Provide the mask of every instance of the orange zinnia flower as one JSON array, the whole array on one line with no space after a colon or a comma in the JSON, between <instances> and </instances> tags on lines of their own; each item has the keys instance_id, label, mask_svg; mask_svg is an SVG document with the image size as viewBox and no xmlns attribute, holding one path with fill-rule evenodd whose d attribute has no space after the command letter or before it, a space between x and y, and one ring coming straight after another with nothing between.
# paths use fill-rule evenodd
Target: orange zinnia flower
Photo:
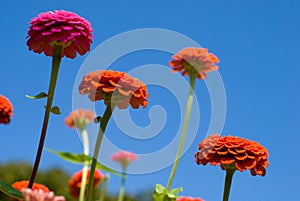
<instances>
[{"instance_id":1,"label":"orange zinnia flower","mask_svg":"<svg viewBox=\"0 0 300 201\"><path fill-rule=\"evenodd\" d=\"M91 101L104 100L105 105L112 104L117 106L118 108L123 109L127 108L130 104L133 108L137 109L141 105L144 109L149 102L145 99L149 97L148 96L147 88L145 84L137 79L132 77L124 72L121 72L109 70L98 70L98 71L90 73L83 78L79 86L79 92L83 95L88 94Z\"/></svg>"},{"instance_id":2,"label":"orange zinnia flower","mask_svg":"<svg viewBox=\"0 0 300 201\"><path fill-rule=\"evenodd\" d=\"M215 166L220 165L222 169L232 168L238 170L242 172L248 168L253 176L260 175L265 176L266 172L266 168L268 165L268 150L264 147L259 144L259 143L238 137L232 136L228 136L222 137L218 134L214 134L203 140L199 145L199 151L195 155L195 159L197 164L205 165L208 163Z\"/></svg>"},{"instance_id":3,"label":"orange zinnia flower","mask_svg":"<svg viewBox=\"0 0 300 201\"><path fill-rule=\"evenodd\" d=\"M12 115L13 111L13 107L9 100L5 97L1 95L0 96L0 125L1 123L4 124L8 124L10 121L10 119Z\"/></svg>"},{"instance_id":4,"label":"orange zinnia flower","mask_svg":"<svg viewBox=\"0 0 300 201\"><path fill-rule=\"evenodd\" d=\"M187 74L188 76L195 75L200 79L204 79L206 78L206 74L214 70L218 70L218 66L215 64L219 62L219 60L214 54L210 53L208 53L208 49L204 48L188 47L190 48L185 48L179 52L171 57L175 58L168 63L172 67L172 71L176 71L181 72L182 76L183 75Z\"/></svg>"},{"instance_id":5,"label":"orange zinnia flower","mask_svg":"<svg viewBox=\"0 0 300 201\"><path fill-rule=\"evenodd\" d=\"M93 111L89 110L88 110L79 109L72 112L71 112L69 116L65 118L65 124L71 128L74 128L85 129L88 124L93 121L95 117L95 113Z\"/></svg>"},{"instance_id":6,"label":"orange zinnia flower","mask_svg":"<svg viewBox=\"0 0 300 201\"><path fill-rule=\"evenodd\" d=\"M180 197L175 200L177 201L205 201L203 199L199 198L185 197Z\"/></svg>"},{"instance_id":7,"label":"orange zinnia flower","mask_svg":"<svg viewBox=\"0 0 300 201\"><path fill-rule=\"evenodd\" d=\"M22 181L18 181L12 184L12 188L13 187L17 190L21 192L22 192L23 189L27 189L29 181L28 180L24 180ZM32 190L41 190L45 192L50 192L50 190L48 189L49 188L41 184L35 183L34 183L32 187ZM17 200L12 198L11 198L11 200Z\"/></svg>"},{"instance_id":8,"label":"orange zinnia flower","mask_svg":"<svg viewBox=\"0 0 300 201\"><path fill-rule=\"evenodd\" d=\"M81 169L79 172L75 173L69 181L68 184L70 191L71 195L75 197L79 197L81 185L82 185L81 180L82 182L82 176L83 172ZM104 177L104 176L100 171L96 170L95 169L93 183L93 187L95 188ZM89 176L90 174L90 169L88 170L87 179L87 185L88 183Z\"/></svg>"}]
</instances>

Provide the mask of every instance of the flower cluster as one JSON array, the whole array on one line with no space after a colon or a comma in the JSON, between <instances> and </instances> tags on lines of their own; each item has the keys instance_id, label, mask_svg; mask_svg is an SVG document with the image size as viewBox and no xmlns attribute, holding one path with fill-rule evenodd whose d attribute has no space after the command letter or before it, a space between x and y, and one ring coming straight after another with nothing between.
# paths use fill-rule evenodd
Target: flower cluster
<instances>
[{"instance_id":1,"label":"flower cluster","mask_svg":"<svg viewBox=\"0 0 300 201\"><path fill-rule=\"evenodd\" d=\"M70 58L75 58L77 53L83 55L90 50L90 45L92 42L93 37L92 32L93 31L89 22L85 19L81 17L74 13L62 10L52 12L50 11L39 14L38 17L33 18L30 25L27 37L28 39L27 44L29 49L39 54L43 52L48 56L53 56L53 45L62 45L64 48L63 52L63 56Z\"/></svg>"},{"instance_id":2,"label":"flower cluster","mask_svg":"<svg viewBox=\"0 0 300 201\"><path fill-rule=\"evenodd\" d=\"M144 109L149 102L145 99L149 97L146 85L142 82L130 76L124 72L120 72L111 70L97 70L99 71L89 73L88 75L84 76L79 86L79 92L83 95L88 94L89 99L94 102L95 101L103 99L106 105L113 104L122 109L126 108L130 105L134 108L139 108L141 105Z\"/></svg>"},{"instance_id":3,"label":"flower cluster","mask_svg":"<svg viewBox=\"0 0 300 201\"><path fill-rule=\"evenodd\" d=\"M85 129L87 125L93 121L96 115L95 114L93 111L89 110L88 110L79 109L72 112L71 112L69 116L65 118L65 124L71 128L74 128Z\"/></svg>"},{"instance_id":4,"label":"flower cluster","mask_svg":"<svg viewBox=\"0 0 300 201\"><path fill-rule=\"evenodd\" d=\"M10 122L13 111L13 107L9 100L5 97L1 95L0 96L0 124L8 124Z\"/></svg>"},{"instance_id":5,"label":"flower cluster","mask_svg":"<svg viewBox=\"0 0 300 201\"><path fill-rule=\"evenodd\" d=\"M195 159L197 164L205 165L208 163L215 166L217 165L221 165L222 169L233 168L238 170L242 172L248 168L253 176L258 175L265 176L266 172L266 168L268 165L268 153L267 149L256 142L241 138L240 137L230 136L221 137L220 135L214 134L203 140L199 145L199 151L195 155Z\"/></svg>"},{"instance_id":6,"label":"flower cluster","mask_svg":"<svg viewBox=\"0 0 300 201\"><path fill-rule=\"evenodd\" d=\"M176 54L172 56L173 58L174 59L169 62L169 64L172 68L173 71L177 71L182 73L182 75L183 75L187 74L188 76L195 75L200 79L204 79L206 78L206 74L214 70L218 70L218 66L215 64L219 62L219 60L214 54L210 53L208 53L208 49L204 48L200 48L192 47L189 48L185 48Z\"/></svg>"},{"instance_id":7,"label":"flower cluster","mask_svg":"<svg viewBox=\"0 0 300 201\"><path fill-rule=\"evenodd\" d=\"M111 160L114 161L119 162L124 169L128 166L129 163L133 161L138 159L138 157L135 153L126 151L120 151L116 153L111 156Z\"/></svg>"},{"instance_id":8,"label":"flower cluster","mask_svg":"<svg viewBox=\"0 0 300 201\"><path fill-rule=\"evenodd\" d=\"M70 179L68 184L70 191L71 195L75 197L79 197L80 191L80 187L81 189L82 183L81 185L83 171L81 170L73 175L71 179ZM103 173L97 170L95 170L94 175L93 183L93 187L96 187L104 177ZM88 170L87 178L87 182L88 184L88 179L90 175L90 170Z\"/></svg>"},{"instance_id":9,"label":"flower cluster","mask_svg":"<svg viewBox=\"0 0 300 201\"><path fill-rule=\"evenodd\" d=\"M61 196L55 196L53 192L46 192L42 190L35 190L27 189L23 189L22 192L23 196L25 201L66 201L65 197Z\"/></svg>"},{"instance_id":10,"label":"flower cluster","mask_svg":"<svg viewBox=\"0 0 300 201\"><path fill-rule=\"evenodd\" d=\"M21 180L23 181L18 181L12 184L12 187L21 192L25 189L27 189L29 182L28 180ZM42 184L34 183L32 187L32 190L37 190L45 192L50 192L49 188ZM13 200L15 199L10 199Z\"/></svg>"}]
</instances>

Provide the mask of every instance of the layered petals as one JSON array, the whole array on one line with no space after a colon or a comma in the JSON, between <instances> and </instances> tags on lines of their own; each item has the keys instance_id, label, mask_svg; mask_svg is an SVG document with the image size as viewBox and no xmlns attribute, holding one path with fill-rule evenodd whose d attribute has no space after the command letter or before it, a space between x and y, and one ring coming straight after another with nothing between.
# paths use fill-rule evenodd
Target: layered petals
<instances>
[{"instance_id":1,"label":"layered petals","mask_svg":"<svg viewBox=\"0 0 300 201\"><path fill-rule=\"evenodd\" d=\"M29 182L28 180L21 180L23 181L18 181L12 184L12 187L21 192L25 189L27 189ZM31 189L34 190L36 190L44 192L50 192L50 190L45 186L41 184L35 183L34 183ZM10 200L17 200L12 198L11 198Z\"/></svg>"},{"instance_id":2,"label":"layered petals","mask_svg":"<svg viewBox=\"0 0 300 201\"><path fill-rule=\"evenodd\" d=\"M198 165L200 164L205 165L208 163L215 166L220 165L222 169L230 168L233 167L238 170L242 172L248 169L253 176L260 175L265 176L268 163L268 150L264 147L259 144L259 143L238 137L232 136L228 136L222 137L218 134L214 134L203 140L199 145L199 151L195 155L195 160Z\"/></svg>"},{"instance_id":3,"label":"layered petals","mask_svg":"<svg viewBox=\"0 0 300 201\"><path fill-rule=\"evenodd\" d=\"M79 172L75 173L69 181L68 184L70 190L70 194L75 197L78 198L80 193L80 189L82 185L81 180L82 182L82 176L83 172L81 169ZM103 172L102 174L99 170L95 170L94 174L93 187L95 188L100 182L104 177ZM90 174L90 169L88 170L87 179L87 183L88 185L88 181Z\"/></svg>"},{"instance_id":4,"label":"layered petals","mask_svg":"<svg viewBox=\"0 0 300 201\"><path fill-rule=\"evenodd\" d=\"M173 55L173 60L170 61L169 64L172 68L172 71L179 72L181 72L182 75L186 75L190 76L194 74L201 80L206 78L206 74L214 70L218 70L218 66L215 64L219 62L219 60L214 54L210 53L208 53L208 49L204 48L190 47L189 48L185 48L177 53L178 54Z\"/></svg>"},{"instance_id":5,"label":"layered petals","mask_svg":"<svg viewBox=\"0 0 300 201\"><path fill-rule=\"evenodd\" d=\"M27 43L29 50L33 50L34 52L39 54L43 52L47 56L53 56L53 44L60 44L64 46L63 55L69 58L75 58L77 53L83 55L90 50L90 46L93 38L91 25L87 20L74 13L67 11L61 10L52 11L41 13L31 21L27 36Z\"/></svg>"},{"instance_id":6,"label":"layered petals","mask_svg":"<svg viewBox=\"0 0 300 201\"><path fill-rule=\"evenodd\" d=\"M117 106L118 108L123 109L127 108L130 104L135 110L141 106L145 108L149 102L145 99L149 97L146 85L142 82L137 79L132 77L124 72L120 72L111 70L97 70L99 71L89 73L88 75L84 76L79 86L79 90L80 94L84 95L88 94L89 99L94 102L103 99L106 105L113 104Z\"/></svg>"},{"instance_id":7,"label":"layered petals","mask_svg":"<svg viewBox=\"0 0 300 201\"><path fill-rule=\"evenodd\" d=\"M22 192L24 199L24 201L66 201L65 197L61 196L55 196L53 192L45 192L42 190L41 190L23 189Z\"/></svg>"},{"instance_id":8,"label":"layered petals","mask_svg":"<svg viewBox=\"0 0 300 201\"><path fill-rule=\"evenodd\" d=\"M0 96L0 124L6 124L10 123L13 112L13 107L9 100L5 97L1 95Z\"/></svg>"},{"instance_id":9,"label":"layered petals","mask_svg":"<svg viewBox=\"0 0 300 201\"><path fill-rule=\"evenodd\" d=\"M65 118L65 123L68 127L73 128L85 129L87 125L93 121L96 115L95 114L93 111L89 110L77 109L79 110L72 111L69 116Z\"/></svg>"}]
</instances>

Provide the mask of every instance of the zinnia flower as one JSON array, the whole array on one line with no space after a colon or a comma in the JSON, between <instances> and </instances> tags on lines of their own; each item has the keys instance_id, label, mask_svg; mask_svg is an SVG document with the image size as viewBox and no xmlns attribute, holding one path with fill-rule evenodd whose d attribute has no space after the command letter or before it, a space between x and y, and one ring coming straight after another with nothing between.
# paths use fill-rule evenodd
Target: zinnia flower
<instances>
[{"instance_id":1,"label":"zinnia flower","mask_svg":"<svg viewBox=\"0 0 300 201\"><path fill-rule=\"evenodd\" d=\"M40 54L40 53L44 52L46 56L52 56L54 51L53 45L62 45L64 48L62 55L72 59L76 57L76 52L83 55L90 50L90 45L92 42L93 36L91 32L93 31L89 22L85 19L81 17L74 13L62 10L59 11L39 13L38 17L33 18L30 25L27 37L28 39L27 44L30 50Z\"/></svg>"},{"instance_id":2,"label":"zinnia flower","mask_svg":"<svg viewBox=\"0 0 300 201\"><path fill-rule=\"evenodd\" d=\"M77 198L78 197L79 197L81 185L82 177L82 170L78 171L80 172L75 173L69 181L68 184L70 191L71 195ZM93 188L95 188L104 177L104 176L99 170L95 170L94 175L93 184ZM90 170L88 170L87 179L86 183L88 184L89 174L90 176Z\"/></svg>"},{"instance_id":3,"label":"zinnia flower","mask_svg":"<svg viewBox=\"0 0 300 201\"><path fill-rule=\"evenodd\" d=\"M27 189L29 181L28 180L24 180L22 181L18 181L12 184L12 188L13 187L17 190L21 192L24 190L22 189ZM45 186L41 184L35 183L34 183L32 187L32 190L39 190L45 192L50 192L50 190ZM12 199L10 200L14 200L16 199Z\"/></svg>"},{"instance_id":4,"label":"zinnia flower","mask_svg":"<svg viewBox=\"0 0 300 201\"><path fill-rule=\"evenodd\" d=\"M203 199L199 198L185 197L180 197L175 200L177 201L205 201Z\"/></svg>"},{"instance_id":5,"label":"zinnia flower","mask_svg":"<svg viewBox=\"0 0 300 201\"><path fill-rule=\"evenodd\" d=\"M148 96L147 88L145 84L137 79L133 78L124 72L121 72L109 70L98 70L98 71L90 73L83 78L79 86L79 92L83 95L88 94L89 99L94 102L95 101L103 99L106 105L113 104L117 106L121 109L127 108L130 104L133 108L137 109L141 105L144 109L149 102L145 99L149 97Z\"/></svg>"},{"instance_id":6,"label":"zinnia flower","mask_svg":"<svg viewBox=\"0 0 300 201\"><path fill-rule=\"evenodd\" d=\"M5 97L1 95L0 96L0 124L8 124L10 121L10 119L12 115L13 111L13 107L9 100Z\"/></svg>"},{"instance_id":7,"label":"zinnia flower","mask_svg":"<svg viewBox=\"0 0 300 201\"><path fill-rule=\"evenodd\" d=\"M268 153L267 149L256 142L245 139L238 137L232 136L228 136L222 137L218 134L214 134L203 140L199 145L199 151L195 155L195 160L198 165L200 164L205 165L208 163L215 166L220 165L222 169L226 170L227 168L234 169L238 170L242 172L248 169L253 176L260 175L265 176L266 172L266 168L268 165Z\"/></svg>"},{"instance_id":8,"label":"zinnia flower","mask_svg":"<svg viewBox=\"0 0 300 201\"><path fill-rule=\"evenodd\" d=\"M214 54L210 53L208 53L208 49L204 48L188 47L190 48L185 48L179 52L171 57L175 58L168 63L172 67L172 71L176 71L181 72L182 76L183 75L187 74L189 76L196 74L199 79L204 79L206 78L206 74L214 70L218 70L218 66L215 64L219 62L219 60Z\"/></svg>"},{"instance_id":9,"label":"zinnia flower","mask_svg":"<svg viewBox=\"0 0 300 201\"><path fill-rule=\"evenodd\" d=\"M93 121L95 117L95 113L93 112L94 111L88 110L79 109L72 112L71 112L69 116L65 118L65 124L71 128L78 128L82 130L86 128L86 127L89 123L93 122Z\"/></svg>"},{"instance_id":10,"label":"zinnia flower","mask_svg":"<svg viewBox=\"0 0 300 201\"><path fill-rule=\"evenodd\" d=\"M116 153L111 156L111 160L114 161L119 162L123 168L124 169L126 168L129 163L133 161L138 159L138 157L135 153L131 152L124 151L120 151Z\"/></svg>"},{"instance_id":11,"label":"zinnia flower","mask_svg":"<svg viewBox=\"0 0 300 201\"><path fill-rule=\"evenodd\" d=\"M66 200L65 197L61 196L55 196L53 192L45 192L42 190L22 189L22 193L25 201L64 201Z\"/></svg>"}]
</instances>

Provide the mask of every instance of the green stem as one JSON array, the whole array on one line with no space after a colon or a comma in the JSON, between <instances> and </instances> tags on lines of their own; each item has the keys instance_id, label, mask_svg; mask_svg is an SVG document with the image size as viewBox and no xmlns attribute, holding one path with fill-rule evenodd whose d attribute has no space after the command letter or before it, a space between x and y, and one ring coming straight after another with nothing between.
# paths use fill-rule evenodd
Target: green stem
<instances>
[{"instance_id":1,"label":"green stem","mask_svg":"<svg viewBox=\"0 0 300 201\"><path fill-rule=\"evenodd\" d=\"M86 186L88 171L89 162L85 162L83 167L82 174L81 186L80 190L79 201L84 201ZM89 154L89 146L88 135L86 130L82 130L81 132L82 136L84 152L84 154L88 156Z\"/></svg>"},{"instance_id":2,"label":"green stem","mask_svg":"<svg viewBox=\"0 0 300 201\"><path fill-rule=\"evenodd\" d=\"M99 153L101 144L104 134L106 128L109 120L112 114L112 112L114 108L109 104L108 104L105 111L102 119L100 125L97 138L92 161L89 179L87 189L87 194L86 201L91 201L91 194L93 182L94 174L96 168L97 160Z\"/></svg>"},{"instance_id":3,"label":"green stem","mask_svg":"<svg viewBox=\"0 0 300 201\"><path fill-rule=\"evenodd\" d=\"M228 201L229 199L230 190L232 181L232 178L235 172L235 170L233 169L227 169L226 172L225 182L224 186L223 201Z\"/></svg>"},{"instance_id":4,"label":"green stem","mask_svg":"<svg viewBox=\"0 0 300 201\"><path fill-rule=\"evenodd\" d=\"M118 201L123 201L125 192L125 188L126 176L126 170L127 169L123 168L121 184L118 198Z\"/></svg>"},{"instance_id":5,"label":"green stem","mask_svg":"<svg viewBox=\"0 0 300 201\"><path fill-rule=\"evenodd\" d=\"M190 87L189 91L187 104L186 111L183 128L182 132L179 146L175 160L168 182L167 187L167 191L169 191L171 187L178 165L179 161L181 155L184 142L186 134L191 109L193 100L194 88L195 87L196 75L191 75L190 78Z\"/></svg>"},{"instance_id":6,"label":"green stem","mask_svg":"<svg viewBox=\"0 0 300 201\"><path fill-rule=\"evenodd\" d=\"M46 109L45 111L43 124L41 133L37 152L34 165L30 179L28 186L28 188L32 188L38 169L43 149L47 131L50 114L55 90L59 69L62 57L63 47L61 46L54 46L54 49L52 63L52 68L50 82L48 91Z\"/></svg>"},{"instance_id":7,"label":"green stem","mask_svg":"<svg viewBox=\"0 0 300 201\"><path fill-rule=\"evenodd\" d=\"M100 198L99 201L104 201L106 196L108 186L109 176L110 175L106 175L104 179L104 186L101 192Z\"/></svg>"}]
</instances>

